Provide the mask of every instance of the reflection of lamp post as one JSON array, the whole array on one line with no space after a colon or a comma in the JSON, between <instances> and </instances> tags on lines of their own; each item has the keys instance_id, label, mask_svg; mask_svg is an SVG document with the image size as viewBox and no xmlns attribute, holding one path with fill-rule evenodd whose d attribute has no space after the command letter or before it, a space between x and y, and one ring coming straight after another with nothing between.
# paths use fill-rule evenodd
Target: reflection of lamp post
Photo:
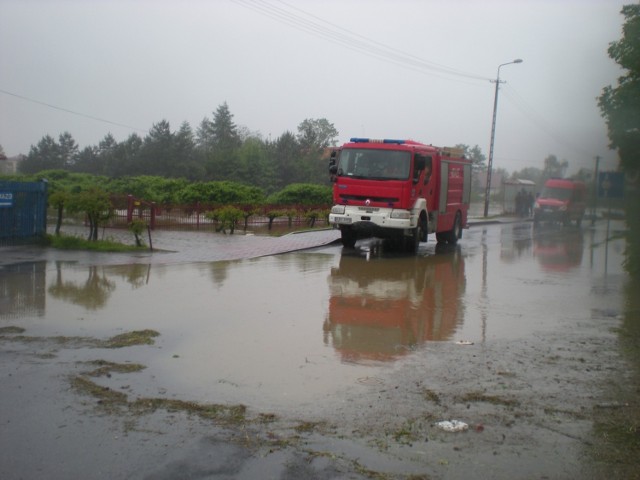
<instances>
[{"instance_id":1,"label":"reflection of lamp post","mask_svg":"<svg viewBox=\"0 0 640 480\"><path fill-rule=\"evenodd\" d=\"M491 183L493 156L495 132L496 118L497 111L498 95L500 80L500 67L511 64L522 63L523 59L516 59L512 61L502 64L498 66L495 91L492 124L490 145L489 154L487 173L485 196L484 215L485 219L488 216L489 202Z\"/></svg>"}]
</instances>

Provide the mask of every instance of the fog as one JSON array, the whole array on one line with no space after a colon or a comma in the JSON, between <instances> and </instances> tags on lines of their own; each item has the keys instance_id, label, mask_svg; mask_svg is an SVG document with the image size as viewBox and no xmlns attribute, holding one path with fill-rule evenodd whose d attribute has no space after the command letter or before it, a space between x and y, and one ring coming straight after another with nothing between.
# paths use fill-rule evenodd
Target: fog
<instances>
[{"instance_id":1,"label":"fog","mask_svg":"<svg viewBox=\"0 0 640 480\"><path fill-rule=\"evenodd\" d=\"M55 137L68 130L81 147L97 144L110 131L119 142L135 132L143 136L153 123L166 119L176 131L184 120L195 130L202 119L226 101L236 123L268 139L292 131L306 118L327 118L340 133L339 143L353 136L408 138L440 146L477 145L488 156L497 66L522 58L522 63L501 66L494 167L515 171L528 166L541 167L550 153L569 162L569 172L594 166L594 156L602 156L601 169L615 168L618 158L608 147L605 124L596 103L603 86L614 84L621 72L607 54L608 43L620 39L623 20L619 10L627 2L615 0L537 1L367 1L363 0L323 1L234 0L202 1L70 1L0 0L0 143L8 156L25 153L47 133Z\"/></svg>"}]
</instances>

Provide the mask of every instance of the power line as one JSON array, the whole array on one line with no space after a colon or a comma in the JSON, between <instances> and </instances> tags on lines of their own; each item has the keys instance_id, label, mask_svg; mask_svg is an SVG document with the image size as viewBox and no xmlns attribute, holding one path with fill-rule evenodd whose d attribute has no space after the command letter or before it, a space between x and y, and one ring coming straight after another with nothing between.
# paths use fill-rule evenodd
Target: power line
<instances>
[{"instance_id":1,"label":"power line","mask_svg":"<svg viewBox=\"0 0 640 480\"><path fill-rule=\"evenodd\" d=\"M363 54L422 73L443 78L454 77L486 81L488 77L466 72L429 61L407 53L346 29L280 0L278 1L289 9L278 7L265 0L231 0L237 4L280 22L307 33ZM291 11L301 12L302 16Z\"/></svg>"},{"instance_id":2,"label":"power line","mask_svg":"<svg viewBox=\"0 0 640 480\"><path fill-rule=\"evenodd\" d=\"M351 50L404 68L428 75L460 81L463 79L489 81L494 80L488 77L466 72L433 62L424 59L351 31L282 0L230 0L237 4L288 26ZM582 147L557 134L557 130L541 115L532 108L516 91L509 87L504 93L507 97L525 117L556 142L582 155L588 156L592 155ZM275 6L276 2L284 7Z\"/></svg>"},{"instance_id":3,"label":"power line","mask_svg":"<svg viewBox=\"0 0 640 480\"><path fill-rule=\"evenodd\" d=\"M364 36L348 30L344 29L338 25L325 20L290 4L282 0L277 0L281 3L304 14L317 19L335 28L346 31L350 35L364 40L378 46L384 50L387 50L391 52L395 55L399 55L413 62L418 66L422 66L442 71L444 73L480 80L486 80L489 78L482 76L466 72L420 58L420 57L404 52L400 50Z\"/></svg>"},{"instance_id":4,"label":"power line","mask_svg":"<svg viewBox=\"0 0 640 480\"><path fill-rule=\"evenodd\" d=\"M96 121L130 129L146 133L148 133L148 130L104 119L65 108L61 107L28 97L0 89L0 93L14 97L23 100L67 113L86 118Z\"/></svg>"}]
</instances>

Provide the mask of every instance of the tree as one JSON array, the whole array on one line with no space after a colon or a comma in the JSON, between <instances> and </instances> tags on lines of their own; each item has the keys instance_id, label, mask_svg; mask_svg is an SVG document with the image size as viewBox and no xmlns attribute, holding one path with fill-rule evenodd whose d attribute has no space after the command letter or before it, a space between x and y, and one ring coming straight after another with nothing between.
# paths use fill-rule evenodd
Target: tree
<instances>
[{"instance_id":1,"label":"tree","mask_svg":"<svg viewBox=\"0 0 640 480\"><path fill-rule=\"evenodd\" d=\"M275 166L276 176L276 189L281 189L290 184L303 180L300 158L300 148L295 136L292 132L286 131L275 140L270 151L272 156L272 162Z\"/></svg>"},{"instance_id":2,"label":"tree","mask_svg":"<svg viewBox=\"0 0 640 480\"><path fill-rule=\"evenodd\" d=\"M114 136L109 132L99 143L96 152L95 167L95 174L112 175L116 170L116 166L118 163L119 145Z\"/></svg>"},{"instance_id":3,"label":"tree","mask_svg":"<svg viewBox=\"0 0 640 480\"><path fill-rule=\"evenodd\" d=\"M620 40L609 44L608 55L625 70L625 74L618 78L618 85L605 87L598 101L603 116L606 120L610 147L617 150L621 167L631 181L636 184L635 189L628 189L626 200L627 209L626 216L629 228L625 264L626 268L633 277L640 278L640 190L637 186L640 178L640 4L624 5L621 11L625 19Z\"/></svg>"},{"instance_id":4,"label":"tree","mask_svg":"<svg viewBox=\"0 0 640 480\"><path fill-rule=\"evenodd\" d=\"M544 160L544 165L543 176L545 180L549 178L557 177L558 178L563 178L565 174L568 167L568 161L566 160L559 161L555 155L551 154Z\"/></svg>"},{"instance_id":5,"label":"tree","mask_svg":"<svg viewBox=\"0 0 640 480\"><path fill-rule=\"evenodd\" d=\"M610 43L608 50L609 56L627 72L618 79L617 87L608 86L604 88L597 102L606 121L611 148L617 149L623 170L634 176L640 171L640 4L624 5L621 12L625 18L622 38L618 41Z\"/></svg>"},{"instance_id":6,"label":"tree","mask_svg":"<svg viewBox=\"0 0 640 480\"><path fill-rule=\"evenodd\" d=\"M205 117L201 122L196 132L196 147L205 154L213 150L214 141L213 128L213 122Z\"/></svg>"},{"instance_id":7,"label":"tree","mask_svg":"<svg viewBox=\"0 0 640 480\"><path fill-rule=\"evenodd\" d=\"M80 172L94 174L102 174L100 161L98 155L98 147L87 146L81 151L79 153L75 162L71 168L75 172Z\"/></svg>"},{"instance_id":8,"label":"tree","mask_svg":"<svg viewBox=\"0 0 640 480\"><path fill-rule=\"evenodd\" d=\"M111 180L108 185L110 193L124 196L130 194L135 197L160 204L167 204L178 203L177 194L188 185L188 181L184 179L178 179L166 178L158 176L148 176L127 177Z\"/></svg>"},{"instance_id":9,"label":"tree","mask_svg":"<svg viewBox=\"0 0 640 480\"><path fill-rule=\"evenodd\" d=\"M191 183L177 193L176 196L179 203L188 204L192 204L197 202L219 204L254 204L261 203L264 199L264 193L260 188L227 181L217 182L195 183Z\"/></svg>"},{"instance_id":10,"label":"tree","mask_svg":"<svg viewBox=\"0 0 640 480\"><path fill-rule=\"evenodd\" d=\"M480 189L484 187L481 183L479 178L479 174L487 169L485 164L486 156L482 152L479 146L477 144L472 148L464 144L457 144L455 147L463 150L464 156L472 161L472 185L474 190L480 191Z\"/></svg>"},{"instance_id":11,"label":"tree","mask_svg":"<svg viewBox=\"0 0 640 480\"><path fill-rule=\"evenodd\" d=\"M263 141L263 137L259 131L252 131L246 126L241 125L237 128L237 132L241 143L244 144L247 140L252 139Z\"/></svg>"},{"instance_id":12,"label":"tree","mask_svg":"<svg viewBox=\"0 0 640 480\"><path fill-rule=\"evenodd\" d=\"M233 117L226 102L219 106L214 114L211 127L213 136L213 143L214 151L223 152L227 152L240 148L241 142L237 127L233 121Z\"/></svg>"},{"instance_id":13,"label":"tree","mask_svg":"<svg viewBox=\"0 0 640 480\"><path fill-rule=\"evenodd\" d=\"M137 218L139 219L134 219L130 222L128 226L129 230L133 233L135 239L135 243L137 247L142 247L143 245L141 236L144 231L147 227L145 220Z\"/></svg>"},{"instance_id":14,"label":"tree","mask_svg":"<svg viewBox=\"0 0 640 480\"><path fill-rule=\"evenodd\" d=\"M513 173L511 177L514 179L529 180L535 182L538 187L541 187L543 183L543 178L544 174L542 169L534 167L526 167L521 170Z\"/></svg>"},{"instance_id":15,"label":"tree","mask_svg":"<svg viewBox=\"0 0 640 480\"><path fill-rule=\"evenodd\" d=\"M500 188L500 195L502 192L502 190L504 186L504 180L508 178L509 178L509 173L505 168L499 167L497 168L493 168L492 176L495 178L502 178L503 180L502 185L498 188ZM495 195L498 192L494 192Z\"/></svg>"},{"instance_id":16,"label":"tree","mask_svg":"<svg viewBox=\"0 0 640 480\"><path fill-rule=\"evenodd\" d=\"M109 170L108 175L116 177L126 175L132 175L137 168L140 161L143 144L142 138L138 135L133 133L122 143L118 145L117 154L114 155L115 159L114 165Z\"/></svg>"},{"instance_id":17,"label":"tree","mask_svg":"<svg viewBox=\"0 0 640 480\"><path fill-rule=\"evenodd\" d=\"M454 148L461 148L464 152L464 156L472 161L472 169L473 173L484 171L486 169L485 160L486 162L486 157L482 152L481 148L477 145L473 147L463 144L457 144Z\"/></svg>"},{"instance_id":18,"label":"tree","mask_svg":"<svg viewBox=\"0 0 640 480\"><path fill-rule=\"evenodd\" d=\"M571 178L575 180L582 181L587 184L588 184L594 181L593 174L593 170L589 168L587 168L581 167L578 172L571 176Z\"/></svg>"},{"instance_id":19,"label":"tree","mask_svg":"<svg viewBox=\"0 0 640 480\"><path fill-rule=\"evenodd\" d=\"M204 169L202 164L198 159L196 152L196 145L193 132L188 122L184 121L181 125L179 130L173 135L172 156L172 161L167 167L167 175L176 178L201 179L204 173Z\"/></svg>"},{"instance_id":20,"label":"tree","mask_svg":"<svg viewBox=\"0 0 640 480\"><path fill-rule=\"evenodd\" d=\"M235 180L234 176L238 168L237 152L242 143L228 106L226 102L219 106L213 116L213 120L210 125L210 133L211 150L207 152L206 161L207 177L219 180ZM208 126L201 125L202 128L209 128Z\"/></svg>"},{"instance_id":21,"label":"tree","mask_svg":"<svg viewBox=\"0 0 640 480\"><path fill-rule=\"evenodd\" d=\"M333 124L329 123L324 117L320 119L306 119L299 124L298 129L298 141L304 153L308 153L313 151L318 152L330 146L335 146L338 137L338 133Z\"/></svg>"},{"instance_id":22,"label":"tree","mask_svg":"<svg viewBox=\"0 0 640 480\"><path fill-rule=\"evenodd\" d=\"M114 152L118 145L117 141L116 141L114 136L110 132L99 142L98 147L101 154L105 154Z\"/></svg>"},{"instance_id":23,"label":"tree","mask_svg":"<svg viewBox=\"0 0 640 480\"><path fill-rule=\"evenodd\" d=\"M64 209L69 200L70 196L69 192L61 188L57 188L50 192L48 196L48 201L49 205L55 208L57 212L57 217L55 231L55 235L59 236L61 227Z\"/></svg>"},{"instance_id":24,"label":"tree","mask_svg":"<svg viewBox=\"0 0 640 480\"><path fill-rule=\"evenodd\" d=\"M274 166L267 154L267 149L263 141L255 137L250 137L244 141L243 145L238 149L236 170L234 173L234 180L247 184L258 186L266 190L273 190L275 181L274 179L275 171Z\"/></svg>"},{"instance_id":25,"label":"tree","mask_svg":"<svg viewBox=\"0 0 640 480\"><path fill-rule=\"evenodd\" d=\"M79 147L78 145L69 132L63 132L59 137L59 150L64 169L65 168L69 168L74 166L78 158L79 152Z\"/></svg>"},{"instance_id":26,"label":"tree","mask_svg":"<svg viewBox=\"0 0 640 480\"><path fill-rule=\"evenodd\" d=\"M300 148L301 176L297 181L310 182L316 183L320 179L328 181L327 168L327 162L323 160L323 155L328 147L335 146L337 141L338 133L333 124L329 123L325 118L320 119L306 119L299 124L297 139Z\"/></svg>"},{"instance_id":27,"label":"tree","mask_svg":"<svg viewBox=\"0 0 640 480\"><path fill-rule=\"evenodd\" d=\"M204 216L218 222L216 231L221 231L226 235L226 229L230 228L230 234L234 234L235 228L239 220L243 218L244 211L234 206L228 205L207 213Z\"/></svg>"},{"instance_id":28,"label":"tree","mask_svg":"<svg viewBox=\"0 0 640 480\"><path fill-rule=\"evenodd\" d=\"M76 193L72 193L67 200L67 208L69 212L81 212L85 213L89 222L89 231L88 240L93 241L98 241L98 230L100 223L109 218L112 206L108 194L103 190L97 187L93 187Z\"/></svg>"},{"instance_id":29,"label":"tree","mask_svg":"<svg viewBox=\"0 0 640 480\"><path fill-rule=\"evenodd\" d=\"M138 174L169 176L173 166L174 159L172 155L173 145L173 135L171 131L169 121L163 120L153 125L144 139L142 149L140 153L140 160L134 172Z\"/></svg>"},{"instance_id":30,"label":"tree","mask_svg":"<svg viewBox=\"0 0 640 480\"><path fill-rule=\"evenodd\" d=\"M332 201L332 189L331 187L314 184L291 184L284 189L270 196L266 201L271 204L290 205L294 204L315 206L320 205L330 205Z\"/></svg>"},{"instance_id":31,"label":"tree","mask_svg":"<svg viewBox=\"0 0 640 480\"><path fill-rule=\"evenodd\" d=\"M19 169L20 173L32 174L37 173L42 170L53 169L62 169L64 166L64 162L60 152L60 148L53 137L45 135L36 146L32 145L26 159L19 163Z\"/></svg>"}]
</instances>

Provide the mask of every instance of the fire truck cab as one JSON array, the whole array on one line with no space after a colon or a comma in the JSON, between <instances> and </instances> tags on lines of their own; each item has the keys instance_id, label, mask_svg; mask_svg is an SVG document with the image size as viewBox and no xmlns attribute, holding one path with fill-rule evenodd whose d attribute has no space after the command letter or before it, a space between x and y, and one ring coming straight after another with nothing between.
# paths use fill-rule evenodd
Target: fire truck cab
<instances>
[{"instance_id":1,"label":"fire truck cab","mask_svg":"<svg viewBox=\"0 0 640 480\"><path fill-rule=\"evenodd\" d=\"M467 227L467 218L471 188L471 161L464 158L462 150L453 148L440 148L409 140L374 140L366 138L354 138L332 153L329 168L333 185L333 205L329 218L330 223L341 230L341 238L344 247L353 248L358 239L374 236L388 240L407 252L416 252L420 242L426 242L430 233L435 233L437 242L455 244L462 235L462 229Z\"/></svg>"}]
</instances>

